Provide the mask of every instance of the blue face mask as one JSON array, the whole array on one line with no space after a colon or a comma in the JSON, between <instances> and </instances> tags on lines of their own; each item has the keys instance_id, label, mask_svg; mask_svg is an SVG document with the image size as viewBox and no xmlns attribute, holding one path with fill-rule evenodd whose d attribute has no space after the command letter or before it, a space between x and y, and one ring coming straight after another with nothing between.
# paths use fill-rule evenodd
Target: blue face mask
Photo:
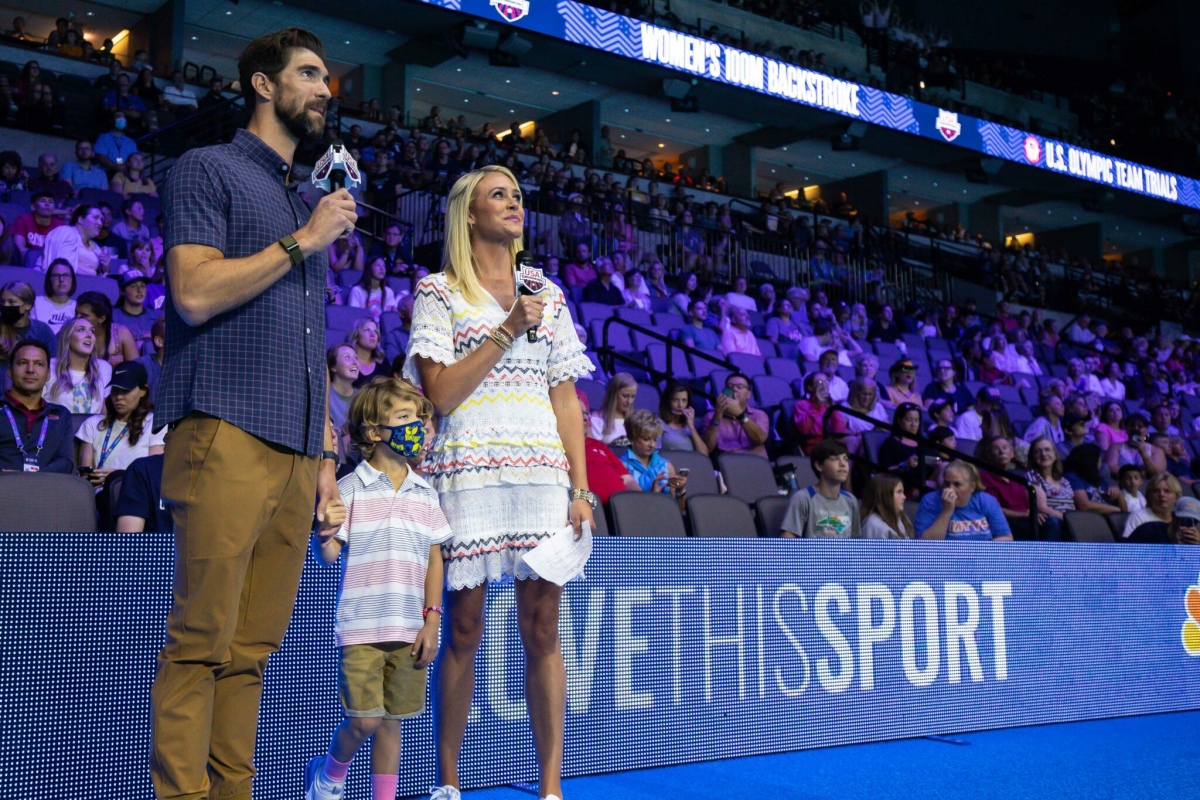
<instances>
[{"instance_id":1,"label":"blue face mask","mask_svg":"<svg viewBox=\"0 0 1200 800\"><path fill-rule=\"evenodd\" d=\"M118 130L123 130L126 128L127 122L125 118L119 118L114 121L114 127Z\"/></svg>"},{"instance_id":2,"label":"blue face mask","mask_svg":"<svg viewBox=\"0 0 1200 800\"><path fill-rule=\"evenodd\" d=\"M394 452L406 458L415 458L421 456L425 440L425 427L422 421L417 420L400 426L378 426L383 430L390 431L390 437L386 443Z\"/></svg>"}]
</instances>

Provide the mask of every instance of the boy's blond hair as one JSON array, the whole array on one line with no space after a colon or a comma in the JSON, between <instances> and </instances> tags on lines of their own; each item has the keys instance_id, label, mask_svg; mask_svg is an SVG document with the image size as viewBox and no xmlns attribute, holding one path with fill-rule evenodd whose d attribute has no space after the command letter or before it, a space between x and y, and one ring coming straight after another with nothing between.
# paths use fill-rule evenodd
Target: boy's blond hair
<instances>
[{"instance_id":1,"label":"boy's blond hair","mask_svg":"<svg viewBox=\"0 0 1200 800\"><path fill-rule=\"evenodd\" d=\"M361 454L362 458L368 460L373 456L377 442L368 438L367 429L386 424L393 409L399 403L410 402L417 406L417 417L428 426L432 420L434 409L432 403L410 382L394 377L374 377L351 401L348 411L346 426L354 450Z\"/></svg>"},{"instance_id":2,"label":"boy's blond hair","mask_svg":"<svg viewBox=\"0 0 1200 800\"><path fill-rule=\"evenodd\" d=\"M631 440L645 434L653 435L657 439L663 429L663 423L653 412L642 409L632 411L625 421L626 434Z\"/></svg>"}]
</instances>

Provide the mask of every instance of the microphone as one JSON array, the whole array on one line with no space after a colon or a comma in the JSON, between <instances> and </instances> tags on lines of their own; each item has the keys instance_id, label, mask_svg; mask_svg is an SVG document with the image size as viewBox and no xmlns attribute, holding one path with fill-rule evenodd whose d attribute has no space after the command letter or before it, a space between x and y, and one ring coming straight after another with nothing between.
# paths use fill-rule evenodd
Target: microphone
<instances>
[{"instance_id":1,"label":"microphone","mask_svg":"<svg viewBox=\"0 0 1200 800\"><path fill-rule=\"evenodd\" d=\"M362 179L357 163L340 140L334 140L328 149L315 166L310 180L314 187L332 193L344 188L353 189L361 185Z\"/></svg>"},{"instance_id":2,"label":"microphone","mask_svg":"<svg viewBox=\"0 0 1200 800\"><path fill-rule=\"evenodd\" d=\"M535 266L532 254L527 250L520 250L516 256L517 275L516 280L517 291L520 295L535 296L545 289L546 283L543 271ZM527 331L527 342L536 344L537 338L537 330L539 326L536 324Z\"/></svg>"}]
</instances>

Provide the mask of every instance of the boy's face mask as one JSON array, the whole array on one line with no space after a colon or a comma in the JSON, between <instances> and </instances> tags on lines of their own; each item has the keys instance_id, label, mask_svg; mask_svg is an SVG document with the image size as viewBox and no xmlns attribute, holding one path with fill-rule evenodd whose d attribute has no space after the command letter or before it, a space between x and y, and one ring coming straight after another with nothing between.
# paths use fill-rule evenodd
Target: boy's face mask
<instances>
[{"instance_id":1,"label":"boy's face mask","mask_svg":"<svg viewBox=\"0 0 1200 800\"><path fill-rule=\"evenodd\" d=\"M390 438L385 442L394 452L406 458L415 458L421 456L425 440L425 427L423 421L417 420L400 426L379 426L381 430L390 431Z\"/></svg>"}]
</instances>

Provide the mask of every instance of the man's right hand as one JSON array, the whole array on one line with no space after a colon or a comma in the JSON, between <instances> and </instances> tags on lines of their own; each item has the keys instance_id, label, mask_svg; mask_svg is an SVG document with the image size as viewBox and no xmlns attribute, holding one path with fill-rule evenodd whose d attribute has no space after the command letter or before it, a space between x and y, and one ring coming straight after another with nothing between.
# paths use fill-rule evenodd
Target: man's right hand
<instances>
[{"instance_id":1,"label":"man's right hand","mask_svg":"<svg viewBox=\"0 0 1200 800\"><path fill-rule=\"evenodd\" d=\"M322 197L313 211L308 222L296 233L295 237L306 256L328 247L344 234L353 232L358 217L356 211L356 202L345 188Z\"/></svg>"}]
</instances>

